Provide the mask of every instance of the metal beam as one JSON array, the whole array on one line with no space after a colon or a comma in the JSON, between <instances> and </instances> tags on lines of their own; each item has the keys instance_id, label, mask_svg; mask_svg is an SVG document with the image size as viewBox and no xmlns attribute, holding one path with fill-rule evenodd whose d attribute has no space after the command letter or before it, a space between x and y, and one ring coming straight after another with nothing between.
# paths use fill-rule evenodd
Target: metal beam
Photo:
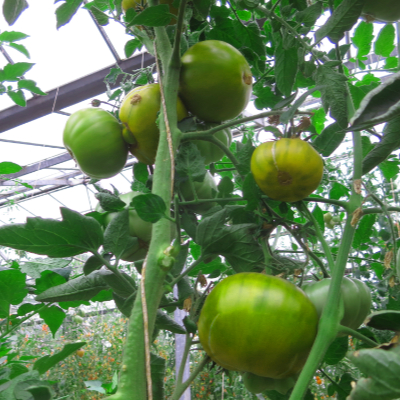
<instances>
[{"instance_id":1,"label":"metal beam","mask_svg":"<svg viewBox=\"0 0 400 400\"><path fill-rule=\"evenodd\" d=\"M70 106L98 95L102 94L107 90L103 80L109 72L111 67L115 67L115 64L94 73L52 90L45 96L41 96L35 97L27 101L27 107L22 107L15 105L0 112L0 133L11 129L23 124L52 113L55 98L56 102L54 111L58 111ZM143 53L143 59L141 54L123 61L118 64L121 69L126 72L130 72L141 68L143 63L143 67L147 67L154 63L154 57L147 53ZM119 79L116 84L111 86L114 88L119 86L120 82Z\"/></svg>"}]
</instances>

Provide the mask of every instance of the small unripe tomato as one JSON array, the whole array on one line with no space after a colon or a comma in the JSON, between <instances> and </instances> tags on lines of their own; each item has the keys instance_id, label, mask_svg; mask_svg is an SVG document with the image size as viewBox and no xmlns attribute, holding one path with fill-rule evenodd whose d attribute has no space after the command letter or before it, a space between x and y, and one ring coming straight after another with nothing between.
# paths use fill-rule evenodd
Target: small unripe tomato
<instances>
[{"instance_id":1,"label":"small unripe tomato","mask_svg":"<svg viewBox=\"0 0 400 400\"><path fill-rule=\"evenodd\" d=\"M154 164L159 140L159 129L156 123L161 104L161 97L159 84L148 84L148 85L137 87L132 90L127 94L122 103L119 112L119 117L123 125L123 136L126 142L130 144L129 149L132 154L141 162L148 165ZM177 109L178 121L188 116L186 109L178 97L177 104Z\"/></svg>"},{"instance_id":2,"label":"small unripe tomato","mask_svg":"<svg viewBox=\"0 0 400 400\"><path fill-rule=\"evenodd\" d=\"M302 290L286 280L277 277L256 273L239 273L228 277L217 284L206 299L198 321L198 331L200 341L204 349L212 360L224 368L276 379L283 379L296 374L301 370L307 358L317 333L318 317L315 307Z\"/></svg>"},{"instance_id":3,"label":"small unripe tomato","mask_svg":"<svg viewBox=\"0 0 400 400\"><path fill-rule=\"evenodd\" d=\"M83 357L84 353L84 350L82 349L80 349L76 351L77 356L79 357Z\"/></svg>"},{"instance_id":4,"label":"small unripe tomato","mask_svg":"<svg viewBox=\"0 0 400 400\"><path fill-rule=\"evenodd\" d=\"M122 136L122 128L117 119L112 115L106 111L99 108L88 108L77 111L69 117L64 130L63 137L64 146L75 160L82 171L91 178L98 179L103 179L112 177L121 172L126 162L128 154L128 148Z\"/></svg>"},{"instance_id":5,"label":"small unripe tomato","mask_svg":"<svg viewBox=\"0 0 400 400\"><path fill-rule=\"evenodd\" d=\"M199 200L211 199L215 197L218 190L217 186L211 174L207 171L204 177L203 182L194 182L194 189L196 193ZM215 202L205 202L203 203L189 205L185 206L194 212L199 214L203 214L218 204ZM194 194L189 180L183 181L180 186L180 191L185 201L190 201L194 200Z\"/></svg>"},{"instance_id":6,"label":"small unripe tomato","mask_svg":"<svg viewBox=\"0 0 400 400\"><path fill-rule=\"evenodd\" d=\"M266 195L275 200L290 202L302 200L310 194L318 187L323 175L323 161L321 157L318 153L309 143L297 138L291 139L283 138L277 141L271 141L263 143L256 148L251 158L251 170L255 180L259 187Z\"/></svg>"},{"instance_id":7,"label":"small unripe tomato","mask_svg":"<svg viewBox=\"0 0 400 400\"><path fill-rule=\"evenodd\" d=\"M252 90L252 76L250 68L245 58L236 48L225 42L217 40L205 40L197 43L188 49L181 58L180 86L179 93L188 110L201 120L208 122L220 122L235 118L244 110L249 101Z\"/></svg>"},{"instance_id":8,"label":"small unripe tomato","mask_svg":"<svg viewBox=\"0 0 400 400\"><path fill-rule=\"evenodd\" d=\"M323 217L324 221L325 222L327 223L331 221L333 217L331 213L330 212L326 212L328 213L325 213Z\"/></svg>"}]
</instances>

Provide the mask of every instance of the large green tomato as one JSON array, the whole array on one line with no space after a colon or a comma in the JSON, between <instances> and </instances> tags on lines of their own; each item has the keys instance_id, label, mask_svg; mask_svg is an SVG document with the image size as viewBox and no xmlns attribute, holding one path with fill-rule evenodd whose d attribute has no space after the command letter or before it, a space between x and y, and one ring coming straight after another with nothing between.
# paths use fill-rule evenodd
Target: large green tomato
<instances>
[{"instance_id":1,"label":"large green tomato","mask_svg":"<svg viewBox=\"0 0 400 400\"><path fill-rule=\"evenodd\" d=\"M195 143L204 159L204 163L207 165L213 162L219 161L223 158L225 154L223 150L213 143L207 141L199 140L193 140L193 143ZM229 148L232 141L232 135L230 130L231 129L227 128L220 131L216 132L213 136L217 139L223 144ZM209 129L216 125L214 124L208 124L204 126L200 126L200 124L197 126L201 129Z\"/></svg>"},{"instance_id":2,"label":"large green tomato","mask_svg":"<svg viewBox=\"0 0 400 400\"><path fill-rule=\"evenodd\" d=\"M251 373L260 376L278 379L286 378L299 372L302 368L307 358L317 333L318 317L315 307L301 289L289 282L277 277L256 273L239 273L229 277L218 283L208 296L201 311L198 323L198 329L200 341L204 349L213 361L227 369Z\"/></svg>"},{"instance_id":3,"label":"large green tomato","mask_svg":"<svg viewBox=\"0 0 400 400\"><path fill-rule=\"evenodd\" d=\"M266 142L258 146L253 153L251 160L251 170L255 180L262 191L272 199L289 202L293 202L301 200L309 195L318 187L323 175L323 160L316 150L308 143L298 138L292 139L283 138L277 141L272 141Z\"/></svg>"},{"instance_id":4,"label":"large green tomato","mask_svg":"<svg viewBox=\"0 0 400 400\"><path fill-rule=\"evenodd\" d=\"M236 49L226 42L215 40L206 40L198 43L188 49L181 58L180 86L179 93L188 110L201 120L208 122L220 122L235 118L244 110L248 103L252 90L252 76L250 68L244 56Z\"/></svg>"},{"instance_id":5,"label":"large green tomato","mask_svg":"<svg viewBox=\"0 0 400 400\"><path fill-rule=\"evenodd\" d=\"M203 182L194 182L195 191L199 200L207 199L211 199L215 197L218 190L215 182L211 174L207 171L204 177ZM194 212L199 214L203 214L218 204L215 202L206 202L201 204L191 205L185 206ZM192 188L190 183L187 179L186 181L180 184L180 191L185 201L190 201L194 200L194 196Z\"/></svg>"},{"instance_id":6,"label":"large green tomato","mask_svg":"<svg viewBox=\"0 0 400 400\"><path fill-rule=\"evenodd\" d=\"M395 22L400 20L400 2L397 0L366 0L363 9L363 14L368 20L380 22Z\"/></svg>"},{"instance_id":7,"label":"large green tomato","mask_svg":"<svg viewBox=\"0 0 400 400\"><path fill-rule=\"evenodd\" d=\"M122 255L121 259L125 261L131 261L131 262L144 259L147 253L152 231L152 223L144 221L140 218L135 210L129 210L129 235L135 238L138 238L138 241ZM128 207L133 198L144 193L133 191L119 196L120 199L126 203ZM106 227L118 213L116 212L111 212L106 215L104 222ZM99 212L105 212L98 203L95 210Z\"/></svg>"},{"instance_id":8,"label":"large green tomato","mask_svg":"<svg viewBox=\"0 0 400 400\"><path fill-rule=\"evenodd\" d=\"M119 113L119 117L124 126L123 133L124 139L130 144L129 151L141 162L148 165L154 164L159 140L159 130L156 121L160 109L161 99L159 84L149 84L147 85L138 87L129 92L123 101ZM178 97L177 106L177 112L179 121L188 116L186 109Z\"/></svg>"},{"instance_id":9,"label":"large green tomato","mask_svg":"<svg viewBox=\"0 0 400 400\"><path fill-rule=\"evenodd\" d=\"M122 128L117 119L106 111L98 108L89 108L80 110L74 113L69 117L64 130L63 137L64 146L75 160L82 171L91 178L98 179L103 179L112 177L121 172L126 162L128 154L128 148L122 136Z\"/></svg>"},{"instance_id":10,"label":"large green tomato","mask_svg":"<svg viewBox=\"0 0 400 400\"><path fill-rule=\"evenodd\" d=\"M350 278L344 277L341 286L341 301L344 308L344 313L341 321L341 325L348 327L352 329L357 329L363 322L370 312L372 303L370 290L363 282L355 278ZM328 294L331 279L327 278L317 282L307 283L302 288L315 306L320 317L325 306Z\"/></svg>"}]
</instances>

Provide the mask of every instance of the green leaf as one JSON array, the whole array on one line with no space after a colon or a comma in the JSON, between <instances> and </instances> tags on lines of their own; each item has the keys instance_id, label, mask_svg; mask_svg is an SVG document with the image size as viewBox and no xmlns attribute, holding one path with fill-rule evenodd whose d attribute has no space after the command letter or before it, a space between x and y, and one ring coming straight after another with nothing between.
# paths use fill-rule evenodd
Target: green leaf
<instances>
[{"instance_id":1,"label":"green leaf","mask_svg":"<svg viewBox=\"0 0 400 400\"><path fill-rule=\"evenodd\" d=\"M312 143L316 150L320 153L325 157L330 156L337 148L342 142L345 137L345 132L343 132L343 128L337 122L333 122L335 123L328 125L316 139Z\"/></svg>"},{"instance_id":2,"label":"green leaf","mask_svg":"<svg viewBox=\"0 0 400 400\"><path fill-rule=\"evenodd\" d=\"M117 196L110 193L100 192L95 194L96 199L98 199L100 203L101 208L105 211L111 212L115 211L119 211L125 208L127 204L123 201Z\"/></svg>"},{"instance_id":3,"label":"green leaf","mask_svg":"<svg viewBox=\"0 0 400 400\"><path fill-rule=\"evenodd\" d=\"M335 365L339 363L346 355L348 350L348 336L345 336L337 338L331 343L326 353L323 361L329 365Z\"/></svg>"},{"instance_id":4,"label":"green leaf","mask_svg":"<svg viewBox=\"0 0 400 400\"><path fill-rule=\"evenodd\" d=\"M20 165L10 162L0 162L0 175L11 174L18 172L22 170L22 168Z\"/></svg>"},{"instance_id":5,"label":"green leaf","mask_svg":"<svg viewBox=\"0 0 400 400\"><path fill-rule=\"evenodd\" d=\"M108 271L103 271L102 275L103 279L109 286L113 290L113 294L114 293L123 298L129 298L132 294L136 293L137 287L135 282L127 273L121 272L122 279L115 274Z\"/></svg>"},{"instance_id":6,"label":"green leaf","mask_svg":"<svg viewBox=\"0 0 400 400\"><path fill-rule=\"evenodd\" d=\"M37 279L41 277L41 272L49 270L54 270L61 269L66 267L70 264L72 260L71 258L67 259L63 259L59 258L58 259L50 258L37 258L30 261L23 262L20 267L21 271L28 275L32 278Z\"/></svg>"},{"instance_id":7,"label":"green leaf","mask_svg":"<svg viewBox=\"0 0 400 400\"><path fill-rule=\"evenodd\" d=\"M366 378L359 379L356 385L351 392L347 400L390 400L400 398L400 381L398 378L400 374L400 347L398 346L388 350L378 349L364 349L353 353L350 357L350 359Z\"/></svg>"},{"instance_id":8,"label":"green leaf","mask_svg":"<svg viewBox=\"0 0 400 400\"><path fill-rule=\"evenodd\" d=\"M353 241L353 246L356 250L357 249L364 243L368 243L369 242L372 235L373 230L373 226L376 220L376 215L370 214L371 215L367 215L363 216L355 232L354 238Z\"/></svg>"},{"instance_id":9,"label":"green leaf","mask_svg":"<svg viewBox=\"0 0 400 400\"><path fill-rule=\"evenodd\" d=\"M9 305L19 305L28 293L28 291L26 288L26 274L21 273L21 271L14 269L10 269L6 270L0 270L0 318L5 318L9 316Z\"/></svg>"},{"instance_id":10,"label":"green leaf","mask_svg":"<svg viewBox=\"0 0 400 400\"><path fill-rule=\"evenodd\" d=\"M191 176L194 181L198 182L202 182L204 178L206 171L204 163L204 158L202 157L198 148L194 143L190 142L185 142L179 147L179 151L176 157L176 176L178 180L183 181L189 179L186 177Z\"/></svg>"},{"instance_id":11,"label":"green leaf","mask_svg":"<svg viewBox=\"0 0 400 400\"><path fill-rule=\"evenodd\" d=\"M331 190L329 192L329 198L332 199L338 200L342 197L348 197L350 193L350 191L347 187L336 181L334 182L333 182Z\"/></svg>"},{"instance_id":12,"label":"green leaf","mask_svg":"<svg viewBox=\"0 0 400 400\"><path fill-rule=\"evenodd\" d=\"M20 89L24 89L28 90L33 93L44 96L48 94L42 91L37 87L35 82L32 80L27 80L23 79L18 81L18 88Z\"/></svg>"},{"instance_id":13,"label":"green leaf","mask_svg":"<svg viewBox=\"0 0 400 400\"><path fill-rule=\"evenodd\" d=\"M63 276L52 271L47 270L49 271L43 271L41 274L40 278L36 279L36 289L35 293L38 295L47 290L50 288L54 288L56 286L63 284L67 281L67 278L63 277Z\"/></svg>"},{"instance_id":14,"label":"green leaf","mask_svg":"<svg viewBox=\"0 0 400 400\"><path fill-rule=\"evenodd\" d=\"M366 21L361 21L355 30L354 35L352 39L353 43L358 50L357 55L357 59L362 60L362 58L370 53L372 42L374 37L373 32L373 24L365 22Z\"/></svg>"},{"instance_id":15,"label":"green leaf","mask_svg":"<svg viewBox=\"0 0 400 400\"><path fill-rule=\"evenodd\" d=\"M117 214L108 225L104 233L104 245L103 243L104 252L114 254L116 258L120 259L124 253L132 244L133 238L129 234L129 209L125 209L117 213Z\"/></svg>"},{"instance_id":16,"label":"green leaf","mask_svg":"<svg viewBox=\"0 0 400 400\"><path fill-rule=\"evenodd\" d=\"M12 64L8 64L4 67L3 72L3 79L7 81L18 81L20 77L21 77L28 71L32 68L34 64L33 63L21 62L20 62Z\"/></svg>"},{"instance_id":17,"label":"green leaf","mask_svg":"<svg viewBox=\"0 0 400 400\"><path fill-rule=\"evenodd\" d=\"M152 7L148 7L141 12L132 19L128 26L137 25L142 25L150 27L155 27L164 26L168 24L171 20L172 16L169 11L169 6L166 4L160 4Z\"/></svg>"},{"instance_id":18,"label":"green leaf","mask_svg":"<svg viewBox=\"0 0 400 400\"><path fill-rule=\"evenodd\" d=\"M322 4L321 2L317 2L306 8L302 11L298 12L296 15L296 20L301 23L308 27L312 27L320 16L323 9L322 8Z\"/></svg>"},{"instance_id":19,"label":"green leaf","mask_svg":"<svg viewBox=\"0 0 400 400\"><path fill-rule=\"evenodd\" d=\"M389 161L388 160L381 162L378 166L382 173L385 179L389 181L393 178L397 177L396 176L399 172L399 161Z\"/></svg>"},{"instance_id":20,"label":"green leaf","mask_svg":"<svg viewBox=\"0 0 400 400\"><path fill-rule=\"evenodd\" d=\"M210 11L211 6L213 3L213 1L211 0L194 0L193 3L195 8L200 15L204 20L207 18Z\"/></svg>"},{"instance_id":21,"label":"green leaf","mask_svg":"<svg viewBox=\"0 0 400 400\"><path fill-rule=\"evenodd\" d=\"M44 219L39 217L27 218L27 224L19 224L5 225L0 227L0 245L44 255L51 257L69 257L89 251L96 251L103 242L103 233L100 224L94 219L90 217L86 217L76 212L66 208L61 207L62 221L50 219Z\"/></svg>"},{"instance_id":22,"label":"green leaf","mask_svg":"<svg viewBox=\"0 0 400 400\"><path fill-rule=\"evenodd\" d=\"M324 87L321 89L322 103L326 113L330 108L330 114L342 129L346 128L348 123L347 104L347 77L331 68L321 64L316 70L315 75L316 85Z\"/></svg>"},{"instance_id":23,"label":"green leaf","mask_svg":"<svg viewBox=\"0 0 400 400\"><path fill-rule=\"evenodd\" d=\"M44 374L46 372L51 368L69 356L74 353L85 345L86 345L86 342L78 342L76 343L72 343L64 345L63 349L59 352L51 356L47 355L39 359L35 362L33 366L33 370L37 370L40 374Z\"/></svg>"},{"instance_id":24,"label":"green leaf","mask_svg":"<svg viewBox=\"0 0 400 400\"><path fill-rule=\"evenodd\" d=\"M21 32L13 31L2 31L4 32L0 33L0 41L5 42L9 42L9 43L21 40L25 38L29 37L29 36Z\"/></svg>"},{"instance_id":25,"label":"green leaf","mask_svg":"<svg viewBox=\"0 0 400 400\"><path fill-rule=\"evenodd\" d=\"M126 58L128 58L132 56L136 49L140 50L140 49L142 46L142 44L139 39L135 38L128 41L125 45L124 50Z\"/></svg>"},{"instance_id":26,"label":"green leaf","mask_svg":"<svg viewBox=\"0 0 400 400\"><path fill-rule=\"evenodd\" d=\"M242 272L257 271L261 269L264 259L263 253L254 236L254 230L256 226L253 224L240 224L228 226L224 224L230 213L238 207L227 206L209 217L203 218L200 222L197 229L197 238L198 244L202 246L202 251L203 255L223 255L231 265L235 272Z\"/></svg>"},{"instance_id":27,"label":"green leaf","mask_svg":"<svg viewBox=\"0 0 400 400\"><path fill-rule=\"evenodd\" d=\"M87 259L83 267L83 271L85 275L89 275L92 272L101 268L104 264L104 263L95 256L93 255ZM103 258L104 258L109 261L111 259L111 255L109 254L103 254Z\"/></svg>"},{"instance_id":28,"label":"green leaf","mask_svg":"<svg viewBox=\"0 0 400 400\"><path fill-rule=\"evenodd\" d=\"M156 329L160 329L167 330L173 333L178 334L186 334L186 330L180 325L168 316L167 314L160 310L157 311L157 312L155 325Z\"/></svg>"},{"instance_id":29,"label":"green leaf","mask_svg":"<svg viewBox=\"0 0 400 400\"><path fill-rule=\"evenodd\" d=\"M45 302L51 302L74 301L79 300L86 301L90 300L101 291L110 288L103 278L103 274L112 273L108 271L95 271L86 276L81 276L59 285L48 289L36 296L36 301Z\"/></svg>"},{"instance_id":30,"label":"green leaf","mask_svg":"<svg viewBox=\"0 0 400 400\"><path fill-rule=\"evenodd\" d=\"M253 176L251 172L246 176L246 177L243 183L243 188L242 186L243 194L244 197L247 201L246 210L248 211L252 211L256 209L261 199L261 195L262 195L261 191L255 181Z\"/></svg>"},{"instance_id":31,"label":"green leaf","mask_svg":"<svg viewBox=\"0 0 400 400\"><path fill-rule=\"evenodd\" d=\"M14 102L16 104L22 107L25 107L26 105L26 101L24 93L20 90L16 91L8 91L7 94Z\"/></svg>"},{"instance_id":32,"label":"green leaf","mask_svg":"<svg viewBox=\"0 0 400 400\"><path fill-rule=\"evenodd\" d=\"M99 8L95 7L91 7L90 12L92 12L96 20L99 25L104 26L108 25L109 21L109 19L108 15L101 11Z\"/></svg>"},{"instance_id":33,"label":"green leaf","mask_svg":"<svg viewBox=\"0 0 400 400\"><path fill-rule=\"evenodd\" d=\"M319 42L327 36L331 42L338 43L344 36L345 32L349 31L357 21L362 11L365 0L343 0L341 4L335 9L333 14L329 17L327 21L321 28L316 31L315 36L316 42Z\"/></svg>"},{"instance_id":34,"label":"green leaf","mask_svg":"<svg viewBox=\"0 0 400 400\"><path fill-rule=\"evenodd\" d=\"M276 47L275 54L275 69L276 81L279 91L286 97L290 96L294 84L298 69L298 54L297 47L293 47L286 49L283 48L282 43Z\"/></svg>"},{"instance_id":35,"label":"green leaf","mask_svg":"<svg viewBox=\"0 0 400 400\"><path fill-rule=\"evenodd\" d=\"M136 196L132 199L131 204L135 209L140 218L148 222L154 223L164 217L167 209L166 205L164 201L160 196L153 194L149 193Z\"/></svg>"},{"instance_id":36,"label":"green leaf","mask_svg":"<svg viewBox=\"0 0 400 400\"><path fill-rule=\"evenodd\" d=\"M22 44L11 43L10 42L9 47L11 47L23 54L28 58L30 58L30 55L28 51L25 46L21 45Z\"/></svg>"},{"instance_id":37,"label":"green leaf","mask_svg":"<svg viewBox=\"0 0 400 400\"><path fill-rule=\"evenodd\" d=\"M353 126L348 130L359 130L367 128L383 122L390 121L398 116L400 108L400 73L396 73L391 75L379 86L369 92L363 99L359 108L352 118L350 122Z\"/></svg>"},{"instance_id":38,"label":"green leaf","mask_svg":"<svg viewBox=\"0 0 400 400\"><path fill-rule=\"evenodd\" d=\"M251 157L255 149L255 148L250 140L248 140L245 144L238 142L236 142L237 148L237 153L236 155L239 162L239 167L238 165L239 172L243 175L247 175L250 171L250 163Z\"/></svg>"},{"instance_id":39,"label":"green leaf","mask_svg":"<svg viewBox=\"0 0 400 400\"><path fill-rule=\"evenodd\" d=\"M61 310L62 309L54 305L53 306L40 310L39 313L40 316L49 327L52 333L54 338L57 331L59 329L63 322L66 316L65 312Z\"/></svg>"},{"instance_id":40,"label":"green leaf","mask_svg":"<svg viewBox=\"0 0 400 400\"><path fill-rule=\"evenodd\" d=\"M322 209L316 204L313 211L312 210L312 214L316 220L318 225L322 232L324 232L325 226Z\"/></svg>"},{"instance_id":41,"label":"green leaf","mask_svg":"<svg viewBox=\"0 0 400 400\"><path fill-rule=\"evenodd\" d=\"M253 93L256 97L254 103L255 107L259 110L266 108L274 108L282 99L282 97L275 94L269 86L264 87L261 85L255 85L253 89Z\"/></svg>"},{"instance_id":42,"label":"green leaf","mask_svg":"<svg viewBox=\"0 0 400 400\"><path fill-rule=\"evenodd\" d=\"M400 311L390 310L384 310L378 311L373 313L367 317L366 321L364 322L366 326L371 327L375 329L382 330L391 330L396 332L400 332Z\"/></svg>"},{"instance_id":43,"label":"green leaf","mask_svg":"<svg viewBox=\"0 0 400 400\"><path fill-rule=\"evenodd\" d=\"M56 13L57 25L57 29L65 25L70 21L77 11L83 2L83 0L66 0L64 4L57 8Z\"/></svg>"},{"instance_id":44,"label":"green leaf","mask_svg":"<svg viewBox=\"0 0 400 400\"><path fill-rule=\"evenodd\" d=\"M400 137L399 133L400 129L400 117L396 117L387 123L384 128L383 133L384 135L381 141L377 143L373 149L364 157L362 167L362 173L363 175L369 172L374 168L385 160L386 160L389 155L400 147Z\"/></svg>"},{"instance_id":45,"label":"green leaf","mask_svg":"<svg viewBox=\"0 0 400 400\"><path fill-rule=\"evenodd\" d=\"M13 25L23 11L27 8L28 8L28 4L26 0L4 0L3 7L3 14L5 19L10 26Z\"/></svg>"},{"instance_id":46,"label":"green leaf","mask_svg":"<svg viewBox=\"0 0 400 400\"><path fill-rule=\"evenodd\" d=\"M32 394L33 398L33 400L52 400L53 398L53 389L47 386L31 386L26 389L26 391Z\"/></svg>"},{"instance_id":47,"label":"green leaf","mask_svg":"<svg viewBox=\"0 0 400 400\"><path fill-rule=\"evenodd\" d=\"M376 55L384 57L389 57L395 47L395 30L394 25L390 24L385 24L383 28L380 31L376 40L374 44L374 51Z\"/></svg>"},{"instance_id":48,"label":"green leaf","mask_svg":"<svg viewBox=\"0 0 400 400\"><path fill-rule=\"evenodd\" d=\"M138 162L133 165L133 173L135 180L139 181L145 184L147 182L149 174L147 167L147 165L140 162Z\"/></svg>"}]
</instances>

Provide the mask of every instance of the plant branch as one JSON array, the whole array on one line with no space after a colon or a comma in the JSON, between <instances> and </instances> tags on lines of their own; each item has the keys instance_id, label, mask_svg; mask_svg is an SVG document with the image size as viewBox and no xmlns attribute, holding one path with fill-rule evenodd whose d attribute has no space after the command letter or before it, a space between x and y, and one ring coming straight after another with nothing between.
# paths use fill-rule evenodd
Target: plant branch
<instances>
[{"instance_id":1,"label":"plant branch","mask_svg":"<svg viewBox=\"0 0 400 400\"><path fill-rule=\"evenodd\" d=\"M177 277L171 282L169 283L172 287L176 284L185 276L190 272L202 262L203 262L206 257L201 255L197 260L196 260L186 269Z\"/></svg>"},{"instance_id":2,"label":"plant branch","mask_svg":"<svg viewBox=\"0 0 400 400\"><path fill-rule=\"evenodd\" d=\"M345 209L347 209L347 202L342 201L338 200L321 198L309 197L307 197L302 200L302 201L311 202L317 202L329 204L341 207Z\"/></svg>"},{"instance_id":3,"label":"plant branch","mask_svg":"<svg viewBox=\"0 0 400 400\"><path fill-rule=\"evenodd\" d=\"M377 345L379 344L359 332L348 327L347 327L340 325L339 328L339 333L343 333L347 335L350 335L358 339L363 341L367 344L373 347L379 346Z\"/></svg>"}]
</instances>

